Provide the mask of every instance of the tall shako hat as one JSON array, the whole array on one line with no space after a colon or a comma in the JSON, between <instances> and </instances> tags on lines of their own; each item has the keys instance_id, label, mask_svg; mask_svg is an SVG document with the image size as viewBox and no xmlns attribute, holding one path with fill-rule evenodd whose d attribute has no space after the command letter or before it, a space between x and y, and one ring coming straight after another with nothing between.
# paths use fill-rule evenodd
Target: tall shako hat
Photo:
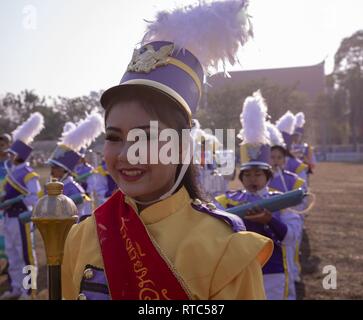
<instances>
[{"instance_id":1,"label":"tall shako hat","mask_svg":"<svg viewBox=\"0 0 363 320\"><path fill-rule=\"evenodd\" d=\"M283 136L286 146L287 149L290 150L292 142L292 137L293 133L294 133L296 120L295 117L291 111L287 111L276 123L277 128L279 129Z\"/></svg>"},{"instance_id":2,"label":"tall shako hat","mask_svg":"<svg viewBox=\"0 0 363 320\"><path fill-rule=\"evenodd\" d=\"M82 120L76 125L71 126L68 122L64 127L62 136L60 142L49 159L48 163L62 167L68 172L72 172L81 157L80 151L83 147L86 148L104 131L103 117L97 113L92 113L86 117L86 119Z\"/></svg>"},{"instance_id":3,"label":"tall shako hat","mask_svg":"<svg viewBox=\"0 0 363 320\"><path fill-rule=\"evenodd\" d=\"M18 127L13 133L13 140L14 142L7 151L15 155L24 161L26 161L30 155L33 149L30 145L33 141L36 136L43 130L44 126L44 119L43 115L38 112L36 112L30 115L28 120Z\"/></svg>"},{"instance_id":4,"label":"tall shako hat","mask_svg":"<svg viewBox=\"0 0 363 320\"><path fill-rule=\"evenodd\" d=\"M242 126L242 129L238 136L242 141L240 146L241 158L241 171L256 167L265 170L271 170L271 166L269 165L270 155L270 147L269 134L267 130L266 120L267 116L267 106L259 90L251 96L246 98L240 118Z\"/></svg>"},{"instance_id":5,"label":"tall shako hat","mask_svg":"<svg viewBox=\"0 0 363 320\"><path fill-rule=\"evenodd\" d=\"M305 118L305 114L302 112L300 112L295 115L295 117L296 121L294 134L297 134L302 136L304 133L304 126L306 122Z\"/></svg>"},{"instance_id":6,"label":"tall shako hat","mask_svg":"<svg viewBox=\"0 0 363 320\"><path fill-rule=\"evenodd\" d=\"M176 102L184 110L191 122L192 114L196 112L202 92L204 73L212 68L216 69L221 62L225 66L226 62L233 64L237 61L236 55L240 46L245 44L252 34L252 30L246 10L248 5L248 0L231 0L208 3L203 2L198 6L177 9L171 12L163 11L158 13L155 21L149 24L145 35L141 42L141 47L134 50L132 59L120 82L120 84L105 91L101 98L101 103L104 108L108 107L115 97L120 95L131 86L142 86L150 88L168 96Z\"/></svg>"},{"instance_id":7,"label":"tall shako hat","mask_svg":"<svg viewBox=\"0 0 363 320\"><path fill-rule=\"evenodd\" d=\"M237 61L236 56L239 48L244 45L252 34L252 29L247 12L248 0L230 0L209 3L203 2L194 7L190 6L169 12L165 11L159 12L154 22L149 23L145 34L141 42L141 47L134 50L132 59L119 84L105 91L101 98L101 103L104 108L110 106L115 99L119 97L131 87L146 87L168 97L174 101L176 106L186 114L191 127L192 121L192 115L196 112L201 97L204 77L207 72L221 64L225 67L226 62L233 64ZM169 197L179 186L189 166L184 160L178 176L172 188L159 198L144 204L149 204Z\"/></svg>"}]
</instances>

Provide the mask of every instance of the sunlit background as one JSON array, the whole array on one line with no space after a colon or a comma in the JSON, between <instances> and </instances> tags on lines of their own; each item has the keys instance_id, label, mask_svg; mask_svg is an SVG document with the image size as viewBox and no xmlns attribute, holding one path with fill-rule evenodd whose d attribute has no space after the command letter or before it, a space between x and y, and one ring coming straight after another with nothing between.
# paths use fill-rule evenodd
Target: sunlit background
<instances>
[{"instance_id":1,"label":"sunlit background","mask_svg":"<svg viewBox=\"0 0 363 320\"><path fill-rule=\"evenodd\" d=\"M30 1L18 0L8 1L0 0L0 94L28 89L33 89L38 93L44 95L61 95L70 97L87 94L92 90L101 90L117 83L130 59L134 47L140 40L143 35L146 24L144 20L153 20L157 11L197 3L195 0L137 0L130 1L112 0L103 1L97 0L53 1L34 0ZM356 0L339 1L335 0L273 0L251 0L249 10L254 25L255 37L238 55L242 66L236 66L232 69L261 69L313 65L326 60L325 68L327 74L332 71L334 55L342 39L349 36L363 27L363 2Z\"/></svg>"}]
</instances>

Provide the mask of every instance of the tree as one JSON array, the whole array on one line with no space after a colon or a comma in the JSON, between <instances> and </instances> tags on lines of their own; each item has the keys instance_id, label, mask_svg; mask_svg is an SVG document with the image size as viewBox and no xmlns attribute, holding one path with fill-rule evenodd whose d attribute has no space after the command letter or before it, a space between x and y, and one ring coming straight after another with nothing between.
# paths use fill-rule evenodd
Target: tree
<instances>
[{"instance_id":1,"label":"tree","mask_svg":"<svg viewBox=\"0 0 363 320\"><path fill-rule=\"evenodd\" d=\"M359 30L350 37L343 39L343 40L335 56L335 65L332 77L333 81L333 89L335 104L337 106L343 110L346 110L345 114L349 124L351 142L356 146L358 142L363 142L362 136L363 136L363 84L363 30Z\"/></svg>"},{"instance_id":2,"label":"tree","mask_svg":"<svg viewBox=\"0 0 363 320\"><path fill-rule=\"evenodd\" d=\"M310 120L313 106L310 103L309 105L307 95L297 90L295 85L288 87L277 85L265 80L253 81L246 83L239 87L228 87L208 94L206 106L197 112L196 117L200 121L202 128L215 129L234 129L237 134L241 128L240 117L244 100L254 92L260 89L262 94L265 99L268 106L268 111L273 123L284 114L287 110L291 110L294 114L300 111L305 111L308 121L307 126ZM236 145L240 142L236 140Z\"/></svg>"}]
</instances>

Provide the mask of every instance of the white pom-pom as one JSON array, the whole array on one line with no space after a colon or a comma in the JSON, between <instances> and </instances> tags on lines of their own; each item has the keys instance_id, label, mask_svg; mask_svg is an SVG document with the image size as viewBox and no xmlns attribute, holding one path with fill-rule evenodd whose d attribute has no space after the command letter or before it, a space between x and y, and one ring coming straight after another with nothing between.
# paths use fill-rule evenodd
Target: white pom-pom
<instances>
[{"instance_id":1,"label":"white pom-pom","mask_svg":"<svg viewBox=\"0 0 363 320\"><path fill-rule=\"evenodd\" d=\"M294 133L296 120L295 117L291 111L287 111L276 123L277 128L282 132L284 132L290 134L290 135Z\"/></svg>"},{"instance_id":2,"label":"white pom-pom","mask_svg":"<svg viewBox=\"0 0 363 320\"><path fill-rule=\"evenodd\" d=\"M278 128L273 124L271 122L267 122L267 130L268 130L271 143L271 146L280 146L284 148L286 147L282 134Z\"/></svg>"},{"instance_id":3,"label":"white pom-pom","mask_svg":"<svg viewBox=\"0 0 363 320\"><path fill-rule=\"evenodd\" d=\"M44 127L44 119L43 115L38 112L34 112L30 117L30 118L26 121L13 132L13 141L20 140L26 144L30 144L34 139L42 130Z\"/></svg>"},{"instance_id":4,"label":"white pom-pom","mask_svg":"<svg viewBox=\"0 0 363 320\"><path fill-rule=\"evenodd\" d=\"M190 6L177 9L171 12L163 11L157 14L156 21L150 23L147 28L147 31L143 39L142 44L154 41L168 41L172 42L180 49L186 49L193 53L198 59L206 71L211 67L217 70L221 61L224 67L227 61L233 65L238 60L236 56L238 49L245 44L252 35L252 27L247 12L248 0L231 0L229 1L221 1L209 3L202 2L199 6L194 7Z\"/></svg>"},{"instance_id":5,"label":"white pom-pom","mask_svg":"<svg viewBox=\"0 0 363 320\"><path fill-rule=\"evenodd\" d=\"M264 144L269 143L269 137L266 125L267 110L267 106L259 90L252 95L246 99L243 106L243 110L240 116L241 123L243 128L238 136L243 140L243 143L254 144Z\"/></svg>"},{"instance_id":6,"label":"white pom-pom","mask_svg":"<svg viewBox=\"0 0 363 320\"><path fill-rule=\"evenodd\" d=\"M303 128L306 122L305 119L305 114L302 112L298 112L300 113L297 113L295 117L296 119L296 128Z\"/></svg>"},{"instance_id":7,"label":"white pom-pom","mask_svg":"<svg viewBox=\"0 0 363 320\"><path fill-rule=\"evenodd\" d=\"M63 136L62 143L75 151L79 151L83 147L87 148L104 130L103 118L100 114L96 113L92 113L85 119L81 121L76 126L76 128L68 132Z\"/></svg>"},{"instance_id":8,"label":"white pom-pom","mask_svg":"<svg viewBox=\"0 0 363 320\"><path fill-rule=\"evenodd\" d=\"M66 134L72 130L73 130L77 127L76 126L73 122L66 122L63 128L62 136L66 135Z\"/></svg>"}]
</instances>

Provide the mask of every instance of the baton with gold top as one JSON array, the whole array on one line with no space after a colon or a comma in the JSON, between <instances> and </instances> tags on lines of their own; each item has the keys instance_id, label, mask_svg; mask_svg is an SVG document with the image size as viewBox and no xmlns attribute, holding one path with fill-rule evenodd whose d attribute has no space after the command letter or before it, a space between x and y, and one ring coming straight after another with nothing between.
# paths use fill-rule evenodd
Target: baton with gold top
<instances>
[{"instance_id":1,"label":"baton with gold top","mask_svg":"<svg viewBox=\"0 0 363 320\"><path fill-rule=\"evenodd\" d=\"M61 266L63 258L64 246L66 238L73 224L77 223L77 208L74 202L69 198L63 194L64 184L55 180L46 185L47 195L43 196L37 203L34 209L31 219L38 229L42 237L46 251L48 271L48 280L49 300L62 300L61 275Z\"/></svg>"}]
</instances>

